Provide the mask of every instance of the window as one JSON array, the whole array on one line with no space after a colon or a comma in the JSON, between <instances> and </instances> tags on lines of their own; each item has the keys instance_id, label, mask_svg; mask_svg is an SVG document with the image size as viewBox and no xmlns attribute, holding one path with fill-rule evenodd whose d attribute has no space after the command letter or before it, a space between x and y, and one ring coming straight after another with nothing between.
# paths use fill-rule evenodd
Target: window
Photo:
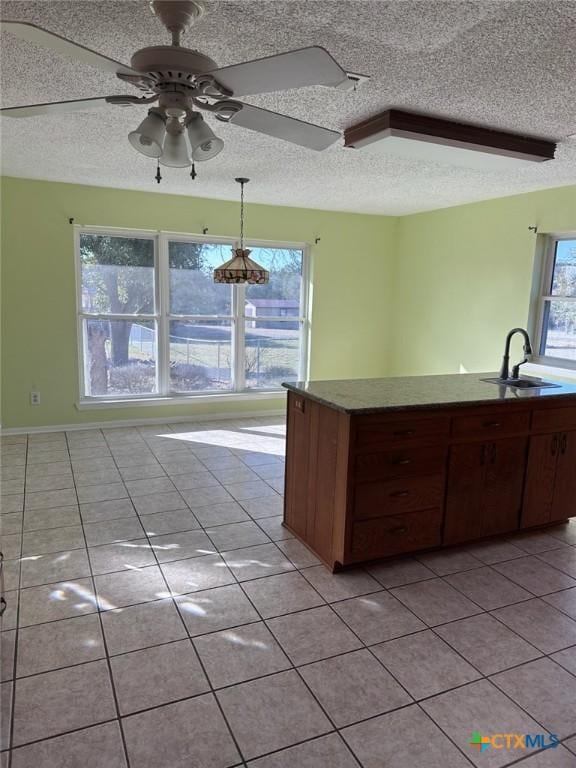
<instances>
[{"instance_id":1,"label":"window","mask_svg":"<svg viewBox=\"0 0 576 768\"><path fill-rule=\"evenodd\" d=\"M537 352L540 362L546 362L550 364L576 367L576 235L569 236L550 237L542 277L542 289L540 295L537 325Z\"/></svg>"},{"instance_id":2,"label":"window","mask_svg":"<svg viewBox=\"0 0 576 768\"><path fill-rule=\"evenodd\" d=\"M234 240L179 235L107 231L91 228L77 228L79 332L81 355L81 391L83 399L131 399L158 396L278 391L282 382L305 377L307 309L306 247L258 243L252 246L254 258L271 272L269 285L226 285L213 283L212 269L229 259Z\"/></svg>"}]
</instances>

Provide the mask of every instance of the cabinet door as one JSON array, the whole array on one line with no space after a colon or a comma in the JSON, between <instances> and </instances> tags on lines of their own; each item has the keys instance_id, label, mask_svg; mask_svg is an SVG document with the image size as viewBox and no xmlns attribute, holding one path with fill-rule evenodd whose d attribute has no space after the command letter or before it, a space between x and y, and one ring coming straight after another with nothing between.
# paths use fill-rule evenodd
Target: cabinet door
<instances>
[{"instance_id":1,"label":"cabinet door","mask_svg":"<svg viewBox=\"0 0 576 768\"><path fill-rule=\"evenodd\" d=\"M298 535L305 537L307 528L309 499L308 494L309 458L311 437L310 430L310 402L290 392L288 396L288 408L285 507L284 509L285 521Z\"/></svg>"},{"instance_id":2,"label":"cabinet door","mask_svg":"<svg viewBox=\"0 0 576 768\"><path fill-rule=\"evenodd\" d=\"M522 528L546 524L551 518L557 467L557 460L561 435L555 433L530 437L530 443L521 524ZM572 443L576 442L572 439Z\"/></svg>"},{"instance_id":3,"label":"cabinet door","mask_svg":"<svg viewBox=\"0 0 576 768\"><path fill-rule=\"evenodd\" d=\"M526 464L527 438L511 438L495 441L487 446L482 499L482 513L481 536L489 536L518 529L522 500L522 496Z\"/></svg>"},{"instance_id":4,"label":"cabinet door","mask_svg":"<svg viewBox=\"0 0 576 768\"><path fill-rule=\"evenodd\" d=\"M563 520L576 514L576 430L560 433L558 456L553 498L550 516L551 521Z\"/></svg>"},{"instance_id":5,"label":"cabinet door","mask_svg":"<svg viewBox=\"0 0 576 768\"><path fill-rule=\"evenodd\" d=\"M489 444L474 443L453 446L450 453L447 490L444 536L444 544L454 544L478 538L482 535L482 493L486 455Z\"/></svg>"}]
</instances>

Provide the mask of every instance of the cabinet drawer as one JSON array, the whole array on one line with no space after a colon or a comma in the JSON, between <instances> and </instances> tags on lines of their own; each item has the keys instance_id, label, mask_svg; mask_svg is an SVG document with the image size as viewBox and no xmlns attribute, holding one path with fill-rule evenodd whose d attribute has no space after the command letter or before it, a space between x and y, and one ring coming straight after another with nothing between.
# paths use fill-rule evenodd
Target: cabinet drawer
<instances>
[{"instance_id":1,"label":"cabinet drawer","mask_svg":"<svg viewBox=\"0 0 576 768\"><path fill-rule=\"evenodd\" d=\"M415 447L409 445L405 447L399 447L392 450L357 454L355 465L355 476L357 481L371 481L402 477L433 475L443 473L446 464L447 448L443 446Z\"/></svg>"},{"instance_id":2,"label":"cabinet drawer","mask_svg":"<svg viewBox=\"0 0 576 768\"><path fill-rule=\"evenodd\" d=\"M449 432L450 420L448 416L440 417L430 418L415 418L383 419L379 420L375 417L360 417L356 423L356 447L360 449L370 447L383 446L408 443L418 441L433 441L448 437Z\"/></svg>"},{"instance_id":3,"label":"cabinet drawer","mask_svg":"<svg viewBox=\"0 0 576 768\"><path fill-rule=\"evenodd\" d=\"M440 509L431 509L354 523L351 550L353 559L364 559L380 557L439 546L441 542L442 513Z\"/></svg>"},{"instance_id":4,"label":"cabinet drawer","mask_svg":"<svg viewBox=\"0 0 576 768\"><path fill-rule=\"evenodd\" d=\"M493 438L505 435L528 431L529 427L530 416L529 412L504 412L500 411L466 416L459 416L452 419L452 435L456 437L485 438Z\"/></svg>"},{"instance_id":5,"label":"cabinet drawer","mask_svg":"<svg viewBox=\"0 0 576 768\"><path fill-rule=\"evenodd\" d=\"M440 506L442 506L444 491L444 474L430 476L391 479L387 481L358 484L355 489L354 517L359 519L380 517Z\"/></svg>"},{"instance_id":6,"label":"cabinet drawer","mask_svg":"<svg viewBox=\"0 0 576 768\"><path fill-rule=\"evenodd\" d=\"M566 408L560 408L537 410L533 412L532 427L533 431L542 431L551 432L559 430L567 430L576 429L576 407L568 407Z\"/></svg>"}]
</instances>

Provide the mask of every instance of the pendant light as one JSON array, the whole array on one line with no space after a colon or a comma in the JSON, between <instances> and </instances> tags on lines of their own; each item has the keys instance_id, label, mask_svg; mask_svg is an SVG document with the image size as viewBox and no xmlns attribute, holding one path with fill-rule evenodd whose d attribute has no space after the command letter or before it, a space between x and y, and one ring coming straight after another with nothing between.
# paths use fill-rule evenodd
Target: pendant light
<instances>
[{"instance_id":1,"label":"pendant light","mask_svg":"<svg viewBox=\"0 0 576 768\"><path fill-rule=\"evenodd\" d=\"M235 181L241 184L240 235L240 247L232 250L233 258L214 270L214 282L236 284L240 283L259 284L265 284L269 282L269 272L249 258L250 250L244 248L244 185L249 182L249 178L236 178Z\"/></svg>"}]
</instances>

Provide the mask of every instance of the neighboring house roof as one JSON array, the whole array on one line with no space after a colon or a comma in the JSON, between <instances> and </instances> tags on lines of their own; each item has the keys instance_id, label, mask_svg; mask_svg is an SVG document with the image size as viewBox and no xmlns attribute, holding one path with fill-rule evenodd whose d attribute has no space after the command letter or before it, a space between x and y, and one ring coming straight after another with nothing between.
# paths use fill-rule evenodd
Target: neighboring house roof
<instances>
[{"instance_id":1,"label":"neighboring house roof","mask_svg":"<svg viewBox=\"0 0 576 768\"><path fill-rule=\"evenodd\" d=\"M300 303L298 300L284 299L248 299L245 304L258 308L268 308L272 307L285 308L298 308Z\"/></svg>"}]
</instances>

